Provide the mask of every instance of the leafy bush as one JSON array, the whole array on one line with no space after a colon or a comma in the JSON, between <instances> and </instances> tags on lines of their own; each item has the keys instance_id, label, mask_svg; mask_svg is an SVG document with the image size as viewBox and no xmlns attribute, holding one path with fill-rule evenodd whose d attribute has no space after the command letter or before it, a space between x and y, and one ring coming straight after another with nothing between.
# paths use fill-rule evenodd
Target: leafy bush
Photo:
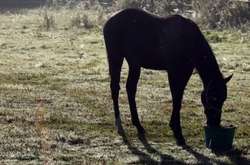
<instances>
[{"instance_id":1,"label":"leafy bush","mask_svg":"<svg viewBox=\"0 0 250 165\"><path fill-rule=\"evenodd\" d=\"M120 0L119 4L122 9L129 8L143 8L143 0Z\"/></svg>"},{"instance_id":2,"label":"leafy bush","mask_svg":"<svg viewBox=\"0 0 250 165\"><path fill-rule=\"evenodd\" d=\"M222 0L212 0L208 1L204 0L193 0L192 3L192 9L196 12L197 16L197 18L201 23L213 28L216 27L226 27L224 26L231 27L236 27L241 25L250 21L250 7L244 3L242 2Z\"/></svg>"},{"instance_id":3,"label":"leafy bush","mask_svg":"<svg viewBox=\"0 0 250 165\"><path fill-rule=\"evenodd\" d=\"M201 25L211 28L238 27L242 27L242 25L245 25L250 22L250 3L229 0L168 0L48 0L51 7L59 8L58 6L65 8L75 9L80 7L81 9L80 13L83 11L90 10L101 11L97 19L97 24L102 25L105 18L106 13L112 13L118 10L128 8L140 8L149 11L158 15L165 16L173 14L180 14L189 17L193 19ZM86 27L92 27L93 21L91 22L88 14L83 17L83 14L76 14L72 19L72 25L79 27L82 25ZM105 3L105 6L101 6L100 3Z\"/></svg>"},{"instance_id":4,"label":"leafy bush","mask_svg":"<svg viewBox=\"0 0 250 165\"><path fill-rule=\"evenodd\" d=\"M121 0L117 2L120 4L121 9L128 8L141 8L152 12L161 15L165 15L174 14L182 12L186 5L190 0Z\"/></svg>"},{"instance_id":5,"label":"leafy bush","mask_svg":"<svg viewBox=\"0 0 250 165\"><path fill-rule=\"evenodd\" d=\"M246 23L250 21L250 5L245 2L236 1L222 0L208 0L210 1L204 0L119 0L118 2L121 9L128 8L141 8L160 15L178 14L187 15L190 13L193 13L193 18L200 22L201 24L210 27L208 28L225 27L236 27Z\"/></svg>"}]
</instances>

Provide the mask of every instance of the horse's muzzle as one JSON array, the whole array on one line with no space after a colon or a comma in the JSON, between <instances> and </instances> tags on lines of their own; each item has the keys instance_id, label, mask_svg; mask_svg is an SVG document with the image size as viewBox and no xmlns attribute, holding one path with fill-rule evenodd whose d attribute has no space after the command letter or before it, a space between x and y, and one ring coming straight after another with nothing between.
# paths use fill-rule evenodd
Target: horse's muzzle
<instances>
[{"instance_id":1,"label":"horse's muzzle","mask_svg":"<svg viewBox=\"0 0 250 165\"><path fill-rule=\"evenodd\" d=\"M207 126L212 127L216 127L220 126L221 120L221 110L217 109L216 110L214 109L206 109L205 112L207 120Z\"/></svg>"}]
</instances>

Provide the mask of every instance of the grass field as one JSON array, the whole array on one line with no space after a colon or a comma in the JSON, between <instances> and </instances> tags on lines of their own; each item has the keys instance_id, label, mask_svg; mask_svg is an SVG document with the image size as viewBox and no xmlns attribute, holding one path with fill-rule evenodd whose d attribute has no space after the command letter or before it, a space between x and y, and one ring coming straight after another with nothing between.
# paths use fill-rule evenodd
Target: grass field
<instances>
[{"instance_id":1,"label":"grass field","mask_svg":"<svg viewBox=\"0 0 250 165\"><path fill-rule=\"evenodd\" d=\"M108 71L105 48L100 26L88 29L72 27L72 19L77 18L77 14L68 10L49 12L53 17L54 28L47 30L44 26L44 10L32 10L16 14L0 14L0 25L0 164L135 164L157 164L161 163L174 164L250 164L250 39L250 33L244 33L235 30L227 31L204 31L212 46L224 75L234 74L233 78L228 85L228 98L225 103L222 119L223 123L229 123L237 126L237 130L234 145L236 150L224 155L217 155L205 148L203 130L205 118L200 100L200 94L202 86L199 76L194 73L186 88L181 115L183 129L189 148L177 147L168 126L171 112L171 98L166 73L161 71L143 70L139 84L137 98L138 109L141 121L147 132L146 136L147 142L142 142L138 139L136 129L132 126L125 89L125 83L127 75L127 66L125 62L123 68L121 86L120 104L123 124L127 137L127 143L117 134L114 125L114 117L110 95Z\"/></svg>"}]
</instances>

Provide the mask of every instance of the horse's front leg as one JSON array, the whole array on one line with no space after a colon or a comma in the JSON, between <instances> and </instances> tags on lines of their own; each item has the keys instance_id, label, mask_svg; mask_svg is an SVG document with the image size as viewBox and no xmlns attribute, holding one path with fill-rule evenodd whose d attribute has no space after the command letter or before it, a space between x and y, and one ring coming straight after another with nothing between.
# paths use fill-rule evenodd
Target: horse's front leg
<instances>
[{"instance_id":1,"label":"horse's front leg","mask_svg":"<svg viewBox=\"0 0 250 165\"><path fill-rule=\"evenodd\" d=\"M140 67L129 66L129 73L126 85L126 87L129 103L130 109L132 120L133 125L136 126L137 130L139 134L144 134L145 132L144 128L141 126L138 115L137 110L137 108L135 98L136 95L137 85L140 75Z\"/></svg>"},{"instance_id":2,"label":"horse's front leg","mask_svg":"<svg viewBox=\"0 0 250 165\"><path fill-rule=\"evenodd\" d=\"M174 136L176 140L177 145L186 145L185 140L182 134L182 130L180 122L180 112L182 99L180 98L175 97L175 99L173 96L173 109L170 122L169 125L173 132Z\"/></svg>"},{"instance_id":3,"label":"horse's front leg","mask_svg":"<svg viewBox=\"0 0 250 165\"><path fill-rule=\"evenodd\" d=\"M182 133L182 130L180 120L180 113L183 95L185 87L192 73L192 69L188 70L185 70L185 72L179 73L176 72L172 73L170 72L168 75L169 79L169 83L172 96L173 104L173 109L170 122L169 125L171 128L173 132L174 136L176 140L177 145L185 145L186 143Z\"/></svg>"}]
</instances>

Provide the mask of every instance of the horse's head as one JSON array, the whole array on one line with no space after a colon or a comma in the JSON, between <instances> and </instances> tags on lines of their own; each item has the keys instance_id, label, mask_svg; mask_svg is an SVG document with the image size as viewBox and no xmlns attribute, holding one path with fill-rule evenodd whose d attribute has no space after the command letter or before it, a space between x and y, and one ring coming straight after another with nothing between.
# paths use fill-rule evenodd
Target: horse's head
<instances>
[{"instance_id":1,"label":"horse's head","mask_svg":"<svg viewBox=\"0 0 250 165\"><path fill-rule=\"evenodd\" d=\"M228 81L232 78L232 75L222 80L215 80L211 81L207 88L202 92L201 96L201 100L204 107L207 120L207 125L210 126L218 126L220 125L222 109L223 104L227 97L227 87L226 85Z\"/></svg>"}]
</instances>

